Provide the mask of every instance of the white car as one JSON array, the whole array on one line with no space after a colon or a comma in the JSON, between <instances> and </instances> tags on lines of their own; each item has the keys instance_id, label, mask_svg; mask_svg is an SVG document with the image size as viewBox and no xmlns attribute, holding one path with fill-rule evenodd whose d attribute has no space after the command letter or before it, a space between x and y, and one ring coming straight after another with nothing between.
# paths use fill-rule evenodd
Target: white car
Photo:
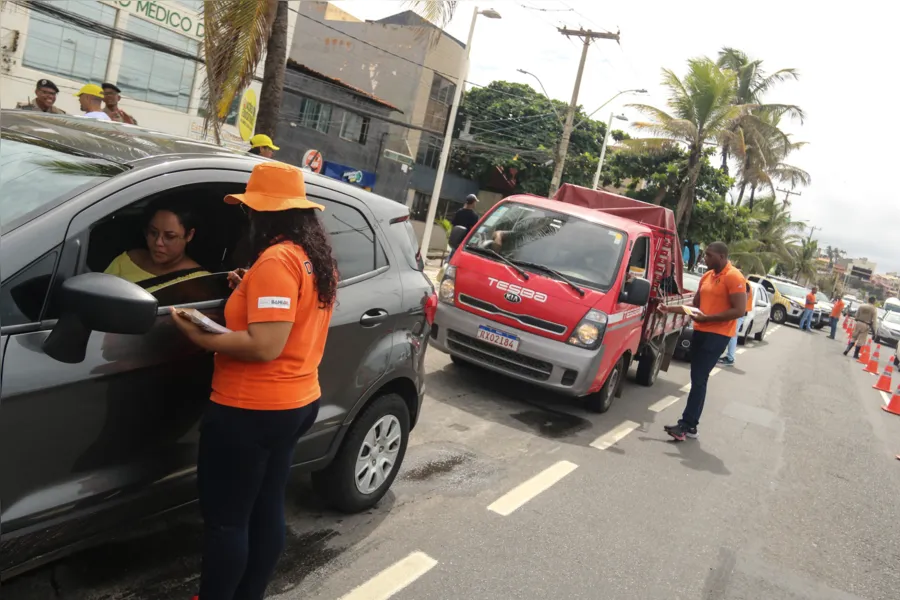
<instances>
[{"instance_id":1,"label":"white car","mask_svg":"<svg viewBox=\"0 0 900 600\"><path fill-rule=\"evenodd\" d=\"M752 309L745 318L741 326L738 331L738 344L744 344L752 335L756 341L762 341L765 335L771 312L771 301L766 291L759 283L748 281L750 287L753 302Z\"/></svg>"},{"instance_id":2,"label":"white car","mask_svg":"<svg viewBox=\"0 0 900 600\"><path fill-rule=\"evenodd\" d=\"M876 343L884 344L893 347L898 347L898 341L900 341L900 312L892 311L886 311L882 318L879 320L875 338Z\"/></svg>"}]
</instances>

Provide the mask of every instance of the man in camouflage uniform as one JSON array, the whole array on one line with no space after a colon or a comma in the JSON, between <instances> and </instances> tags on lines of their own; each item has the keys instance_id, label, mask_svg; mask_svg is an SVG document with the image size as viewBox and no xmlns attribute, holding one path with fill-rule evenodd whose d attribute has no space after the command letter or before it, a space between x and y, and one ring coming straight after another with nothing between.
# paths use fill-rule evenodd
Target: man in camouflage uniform
<instances>
[{"instance_id":1,"label":"man in camouflage uniform","mask_svg":"<svg viewBox=\"0 0 900 600\"><path fill-rule=\"evenodd\" d=\"M54 106L59 89L50 79L39 79L36 85L34 101L21 103L17 103L16 109L45 112L55 114L66 114L64 111Z\"/></svg>"}]
</instances>

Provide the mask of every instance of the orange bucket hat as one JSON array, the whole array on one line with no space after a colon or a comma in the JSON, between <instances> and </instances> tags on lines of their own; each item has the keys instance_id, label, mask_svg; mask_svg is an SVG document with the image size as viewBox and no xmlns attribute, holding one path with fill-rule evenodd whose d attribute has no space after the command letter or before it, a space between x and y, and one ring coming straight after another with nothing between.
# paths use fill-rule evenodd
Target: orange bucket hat
<instances>
[{"instance_id":1,"label":"orange bucket hat","mask_svg":"<svg viewBox=\"0 0 900 600\"><path fill-rule=\"evenodd\" d=\"M255 166L248 181L245 193L225 196L225 202L231 204L243 204L256 211L263 212L272 212L293 209L313 209L324 210L324 206L308 200L302 171L298 168L285 163L272 161L261 163Z\"/></svg>"}]
</instances>

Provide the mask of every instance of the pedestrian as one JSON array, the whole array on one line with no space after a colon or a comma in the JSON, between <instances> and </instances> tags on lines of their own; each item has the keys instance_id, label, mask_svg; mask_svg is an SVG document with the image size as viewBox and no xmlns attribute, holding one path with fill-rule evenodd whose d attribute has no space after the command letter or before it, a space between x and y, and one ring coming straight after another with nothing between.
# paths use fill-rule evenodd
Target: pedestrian
<instances>
[{"instance_id":1,"label":"pedestrian","mask_svg":"<svg viewBox=\"0 0 900 600\"><path fill-rule=\"evenodd\" d=\"M833 303L833 308L830 317L830 325L831 329L829 339L836 340L836 333L840 317L842 315L844 308L844 303L842 297L836 293L832 301Z\"/></svg>"},{"instance_id":2,"label":"pedestrian","mask_svg":"<svg viewBox=\"0 0 900 600\"><path fill-rule=\"evenodd\" d=\"M698 426L705 402L708 379L718 360L737 330L737 319L747 312L746 281L740 271L734 267L728 259L728 248L725 243L718 241L707 245L704 256L708 269L701 278L692 304L702 313L694 316L694 332L692 337L691 388L682 417L676 425L665 426L665 431L676 440L683 441L686 437L697 438ZM659 306L660 312L674 312L678 307Z\"/></svg>"},{"instance_id":3,"label":"pedestrian","mask_svg":"<svg viewBox=\"0 0 900 600\"><path fill-rule=\"evenodd\" d=\"M267 158L273 158L275 151L279 150L280 148L274 145L273 141L269 136L262 134L258 134L250 137L251 148L248 152L251 154L258 155Z\"/></svg>"},{"instance_id":4,"label":"pedestrian","mask_svg":"<svg viewBox=\"0 0 900 600\"><path fill-rule=\"evenodd\" d=\"M801 331L811 331L811 324L817 300L816 294L817 292L817 287L813 286L810 293L806 294L804 308L799 325Z\"/></svg>"},{"instance_id":5,"label":"pedestrian","mask_svg":"<svg viewBox=\"0 0 900 600\"><path fill-rule=\"evenodd\" d=\"M452 240L450 240L451 250L448 260L450 260L461 242L476 224L480 218L478 214L474 209L478 199L475 194L469 194L465 200L464 206L456 211L451 222L453 229L458 228L455 233L451 229L451 234Z\"/></svg>"},{"instance_id":6,"label":"pedestrian","mask_svg":"<svg viewBox=\"0 0 900 600\"><path fill-rule=\"evenodd\" d=\"M55 103L59 90L55 83L48 79L41 79L37 81L35 92L35 98L29 102L21 103L17 103L16 108L22 110L27 110L44 112L48 112L52 114L66 114L64 111L56 107Z\"/></svg>"},{"instance_id":7,"label":"pedestrian","mask_svg":"<svg viewBox=\"0 0 900 600\"><path fill-rule=\"evenodd\" d=\"M719 363L725 367L733 367L735 363L735 357L738 341L739 333L747 316L751 311L753 307L753 301L751 289L749 283L745 281L745 287L747 296L746 313L737 320L737 325L735 333L729 341L725 356L719 359Z\"/></svg>"},{"instance_id":8,"label":"pedestrian","mask_svg":"<svg viewBox=\"0 0 900 600\"><path fill-rule=\"evenodd\" d=\"M134 118L119 107L119 103L121 99L121 91L116 85L106 82L101 85L103 93L104 102L106 106L104 112L109 116L111 120L137 126L137 122Z\"/></svg>"},{"instance_id":9,"label":"pedestrian","mask_svg":"<svg viewBox=\"0 0 900 600\"><path fill-rule=\"evenodd\" d=\"M81 109L84 113L85 117L109 121L111 120L108 114L102 110L102 105L104 94L103 89L99 86L95 84L85 84L76 95L79 99Z\"/></svg>"},{"instance_id":10,"label":"pedestrian","mask_svg":"<svg viewBox=\"0 0 900 600\"><path fill-rule=\"evenodd\" d=\"M272 161L255 166L245 193L226 196L225 202L242 205L249 213L253 265L228 274L233 291L225 307L225 326L232 331L222 334L207 333L173 311L173 322L197 345L216 354L211 397L202 420L197 469L200 508L204 520L203 549L199 600L261 600L285 543L284 495L297 440L314 425L319 408L320 387L318 371L336 298L338 275L328 236L315 213L324 207L307 199L302 171L294 166Z\"/></svg>"},{"instance_id":11,"label":"pedestrian","mask_svg":"<svg viewBox=\"0 0 900 600\"><path fill-rule=\"evenodd\" d=\"M874 305L876 300L875 296L871 296L866 304L861 305L857 310L854 329L851 334L851 338L846 349L843 353L846 356L855 345L854 358L859 358L859 353L862 347L866 343L870 332L874 337L874 329L877 317L877 309Z\"/></svg>"}]
</instances>

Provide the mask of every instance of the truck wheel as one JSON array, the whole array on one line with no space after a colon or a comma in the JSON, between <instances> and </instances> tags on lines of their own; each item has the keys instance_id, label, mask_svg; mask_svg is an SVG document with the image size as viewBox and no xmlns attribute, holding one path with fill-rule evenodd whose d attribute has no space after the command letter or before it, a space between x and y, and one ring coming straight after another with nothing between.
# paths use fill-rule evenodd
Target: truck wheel
<instances>
[{"instance_id":1,"label":"truck wheel","mask_svg":"<svg viewBox=\"0 0 900 600\"><path fill-rule=\"evenodd\" d=\"M623 368L623 359L620 358L608 376L606 381L598 392L588 395L585 399L585 406L589 411L597 413L604 413L608 411L612 403L621 380Z\"/></svg>"},{"instance_id":2,"label":"truck wheel","mask_svg":"<svg viewBox=\"0 0 900 600\"><path fill-rule=\"evenodd\" d=\"M771 320L777 324L781 325L785 323L787 317L787 313L785 308L780 305L776 305L772 310L772 315Z\"/></svg>"},{"instance_id":3,"label":"truck wheel","mask_svg":"<svg viewBox=\"0 0 900 600\"><path fill-rule=\"evenodd\" d=\"M635 378L636 382L643 386L650 387L654 385L659 373L662 361L662 353L648 346L643 352L638 365Z\"/></svg>"},{"instance_id":4,"label":"truck wheel","mask_svg":"<svg viewBox=\"0 0 900 600\"><path fill-rule=\"evenodd\" d=\"M336 456L329 466L312 474L313 486L333 508L348 513L357 513L372 507L383 497L390 487L400 468L407 447L409 432L409 410L404 400L398 394L390 393L379 397L360 413L350 427Z\"/></svg>"}]
</instances>

